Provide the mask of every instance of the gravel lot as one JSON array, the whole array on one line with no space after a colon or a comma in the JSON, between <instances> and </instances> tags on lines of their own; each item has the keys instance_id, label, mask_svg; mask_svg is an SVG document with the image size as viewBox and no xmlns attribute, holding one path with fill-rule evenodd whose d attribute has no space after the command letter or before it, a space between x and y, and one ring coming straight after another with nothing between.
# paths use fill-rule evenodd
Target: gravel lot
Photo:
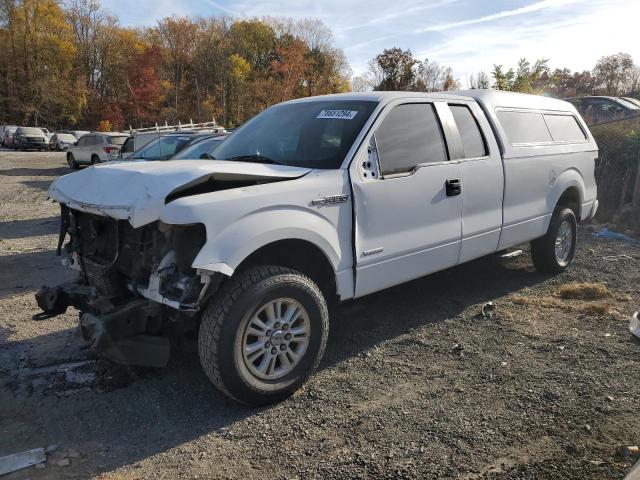
<instances>
[{"instance_id":1,"label":"gravel lot","mask_svg":"<svg viewBox=\"0 0 640 480\"><path fill-rule=\"evenodd\" d=\"M0 455L57 444L43 468L29 468L3 477L8 479L75 478L127 479L172 478L324 478L597 479L622 478L635 461L615 454L617 445L640 445L640 344L627 333L628 318L640 305L640 248L627 243L595 239L583 228L576 260L567 273L552 278L533 272L528 254L511 260L487 258L340 306L331 312L331 336L322 367L295 397L270 408L250 409L229 402L209 384L199 365L194 341L186 341L165 370L123 368L92 357L74 336L77 312L42 321L30 319L37 310L32 294L40 285L57 283L69 275L54 255L58 226L58 206L46 200L46 190L52 178L69 172L63 154L0 152ZM560 288L571 282L600 282L607 288L595 301L560 297ZM496 303L495 317L485 319L478 313L488 300Z\"/></svg>"}]
</instances>

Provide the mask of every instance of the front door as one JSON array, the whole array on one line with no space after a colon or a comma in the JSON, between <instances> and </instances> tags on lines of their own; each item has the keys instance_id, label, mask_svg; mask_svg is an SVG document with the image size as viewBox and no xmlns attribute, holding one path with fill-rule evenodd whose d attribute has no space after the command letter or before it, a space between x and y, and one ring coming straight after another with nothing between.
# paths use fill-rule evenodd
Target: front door
<instances>
[{"instance_id":1,"label":"front door","mask_svg":"<svg viewBox=\"0 0 640 480\"><path fill-rule=\"evenodd\" d=\"M368 150L363 150L352 164L350 170L354 195L355 221L355 250L356 274L355 297L361 296L456 265L460 251L462 230L462 213L461 168L459 163L450 162L439 119L432 103L400 103L388 106L368 143Z\"/></svg>"},{"instance_id":2,"label":"front door","mask_svg":"<svg viewBox=\"0 0 640 480\"><path fill-rule=\"evenodd\" d=\"M77 162L82 163L87 163L90 161L89 154L88 155L91 141L94 135L85 135L79 139L77 143L77 147L74 150L74 155Z\"/></svg>"}]
</instances>

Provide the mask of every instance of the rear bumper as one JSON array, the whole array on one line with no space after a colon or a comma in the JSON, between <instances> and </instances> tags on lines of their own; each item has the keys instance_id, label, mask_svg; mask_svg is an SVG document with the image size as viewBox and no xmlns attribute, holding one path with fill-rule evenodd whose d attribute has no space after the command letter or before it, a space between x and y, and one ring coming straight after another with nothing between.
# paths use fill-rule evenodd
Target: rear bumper
<instances>
[{"instance_id":1,"label":"rear bumper","mask_svg":"<svg viewBox=\"0 0 640 480\"><path fill-rule=\"evenodd\" d=\"M597 212L599 206L599 202L596 198L596 200L588 202L582 204L582 220L584 221L589 220L594 218Z\"/></svg>"}]
</instances>

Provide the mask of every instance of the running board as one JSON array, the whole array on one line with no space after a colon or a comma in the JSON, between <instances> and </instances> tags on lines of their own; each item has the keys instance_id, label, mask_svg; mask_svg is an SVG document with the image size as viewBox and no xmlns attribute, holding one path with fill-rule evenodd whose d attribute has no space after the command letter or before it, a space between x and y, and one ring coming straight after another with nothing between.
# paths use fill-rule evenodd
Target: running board
<instances>
[{"instance_id":1,"label":"running board","mask_svg":"<svg viewBox=\"0 0 640 480\"><path fill-rule=\"evenodd\" d=\"M507 259L515 258L522 255L524 253L523 250L519 249L513 251L504 253L499 255L500 258Z\"/></svg>"}]
</instances>

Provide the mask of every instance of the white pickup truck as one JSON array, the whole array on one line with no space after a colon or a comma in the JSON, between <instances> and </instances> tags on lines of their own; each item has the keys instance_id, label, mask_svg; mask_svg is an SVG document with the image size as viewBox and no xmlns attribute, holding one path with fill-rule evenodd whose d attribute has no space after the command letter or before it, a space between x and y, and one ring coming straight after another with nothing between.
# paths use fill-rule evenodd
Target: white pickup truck
<instances>
[{"instance_id":1,"label":"white pickup truck","mask_svg":"<svg viewBox=\"0 0 640 480\"><path fill-rule=\"evenodd\" d=\"M59 248L64 264L78 271L78 281L42 290L36 295L43 315L56 315L71 305L80 310L80 332L91 345L116 361L163 366L168 359L170 335L197 328L200 363L213 383L230 397L247 404L265 404L283 399L300 387L320 362L328 336L329 316L327 305L359 297L531 240L533 264L541 271L553 273L566 269L575 253L577 222L593 217L598 205L593 168L598 149L590 132L571 104L550 98L486 90L445 93L374 92L305 98L275 105L253 118L212 152L214 160L109 163L58 178L50 187L49 197L61 204L62 214Z\"/></svg>"}]
</instances>

